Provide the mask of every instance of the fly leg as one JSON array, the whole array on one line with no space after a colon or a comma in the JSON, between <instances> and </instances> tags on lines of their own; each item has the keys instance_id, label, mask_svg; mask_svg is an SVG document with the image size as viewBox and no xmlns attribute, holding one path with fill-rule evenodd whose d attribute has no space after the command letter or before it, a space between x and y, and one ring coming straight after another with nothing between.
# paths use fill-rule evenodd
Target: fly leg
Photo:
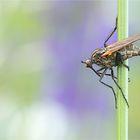
<instances>
[{"instance_id":1,"label":"fly leg","mask_svg":"<svg viewBox=\"0 0 140 140\"><path fill-rule=\"evenodd\" d=\"M93 71L94 71L100 78L103 73L99 72L100 71L106 68L104 67L96 71L93 67L88 67ZM111 74L104 74L107 76L111 76ZM116 78L117 80L117 77L113 77Z\"/></svg>"},{"instance_id":2,"label":"fly leg","mask_svg":"<svg viewBox=\"0 0 140 140\"><path fill-rule=\"evenodd\" d=\"M116 54L116 61L115 59L116 66L120 64L121 64L128 69L128 72L130 70L129 66L123 63L123 59L121 54L118 52Z\"/></svg>"},{"instance_id":3,"label":"fly leg","mask_svg":"<svg viewBox=\"0 0 140 140\"><path fill-rule=\"evenodd\" d=\"M91 70L95 72L95 74L99 76L100 78L103 73L97 71L100 71L106 68L102 68L96 71L93 67L89 67ZM111 74L104 74L107 76L111 76ZM117 77L113 77L116 79L117 79Z\"/></svg>"},{"instance_id":4,"label":"fly leg","mask_svg":"<svg viewBox=\"0 0 140 140\"><path fill-rule=\"evenodd\" d=\"M128 69L129 72L130 68L128 65L127 65L123 63L121 64Z\"/></svg>"},{"instance_id":5,"label":"fly leg","mask_svg":"<svg viewBox=\"0 0 140 140\"><path fill-rule=\"evenodd\" d=\"M105 75L108 68L105 68L105 69L102 74L99 80L99 82L100 82L104 85L110 88L113 92L115 100L115 107L117 110L117 97L115 92L112 86L109 85L103 82L102 80Z\"/></svg>"},{"instance_id":6,"label":"fly leg","mask_svg":"<svg viewBox=\"0 0 140 140\"><path fill-rule=\"evenodd\" d=\"M103 67L99 69L96 71L99 72L105 69L105 67Z\"/></svg>"},{"instance_id":7,"label":"fly leg","mask_svg":"<svg viewBox=\"0 0 140 140\"><path fill-rule=\"evenodd\" d=\"M116 61L115 59L116 66L120 64L121 64L128 69L128 72L130 70L129 66L123 63L123 59L121 54L118 52L116 54ZM128 82L130 82L130 78L128 78Z\"/></svg>"},{"instance_id":8,"label":"fly leg","mask_svg":"<svg viewBox=\"0 0 140 140\"><path fill-rule=\"evenodd\" d=\"M93 71L100 77L102 76L91 66L92 67L88 67Z\"/></svg>"},{"instance_id":9,"label":"fly leg","mask_svg":"<svg viewBox=\"0 0 140 140\"><path fill-rule=\"evenodd\" d=\"M114 73L112 68L111 67L111 72L112 78L114 82L121 92L124 99L129 109L129 104L123 92L121 87L119 85L114 78Z\"/></svg>"},{"instance_id":10,"label":"fly leg","mask_svg":"<svg viewBox=\"0 0 140 140\"><path fill-rule=\"evenodd\" d=\"M100 74L101 76L102 74L102 72L99 72L105 69L105 67L100 68L99 70L95 71ZM113 75L109 74L105 73L106 76L111 76ZM116 79L118 78L114 76L115 80Z\"/></svg>"},{"instance_id":11,"label":"fly leg","mask_svg":"<svg viewBox=\"0 0 140 140\"><path fill-rule=\"evenodd\" d=\"M106 45L107 42L115 32L117 28L117 21L118 21L116 17L116 21L115 26L112 32L109 34L104 43L104 47L107 47L107 43Z\"/></svg>"}]
</instances>

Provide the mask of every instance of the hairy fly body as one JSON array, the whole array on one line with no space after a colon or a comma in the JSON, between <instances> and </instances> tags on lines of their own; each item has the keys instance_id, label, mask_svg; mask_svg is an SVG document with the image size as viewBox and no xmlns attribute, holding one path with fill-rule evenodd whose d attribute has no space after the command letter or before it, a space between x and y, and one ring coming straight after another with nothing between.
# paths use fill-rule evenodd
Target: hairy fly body
<instances>
[{"instance_id":1,"label":"hairy fly body","mask_svg":"<svg viewBox=\"0 0 140 140\"><path fill-rule=\"evenodd\" d=\"M115 106L117 109L117 97L115 92L112 86L102 81L102 80L105 75L107 76L111 76L112 78L112 79L121 92L124 99L128 107L129 107L128 101L127 100L123 92L121 87L118 84L116 80L117 79L114 75L113 67L115 67L121 64L124 65L129 71L129 66L125 65L123 62L128 59L134 56L136 56L140 55L140 48L132 44L133 43L140 39L140 34L129 37L120 41L114 43L110 45L107 45L106 43L110 38L116 30L117 28L117 19L116 21L116 25L114 29L111 33L107 38L104 43L104 46L105 47L94 50L90 58L90 59L81 62L87 65L85 66L91 69L100 77L99 81L106 86L110 88L113 92L115 99ZM99 66L100 68L101 69L95 70L92 65L95 64ZM107 74L107 70L109 70L112 72L109 74Z\"/></svg>"},{"instance_id":2,"label":"hairy fly body","mask_svg":"<svg viewBox=\"0 0 140 140\"><path fill-rule=\"evenodd\" d=\"M90 60L91 62L89 63L96 64L101 67L113 68L111 67L115 66L119 66L117 65L124 63L122 62L134 56L136 56L140 55L140 48L132 44L128 44L128 45L119 50L111 52L108 48L104 48L96 49L92 54ZM139 34L139 38L140 40L140 36ZM123 40L122 41L123 43Z\"/></svg>"}]
</instances>

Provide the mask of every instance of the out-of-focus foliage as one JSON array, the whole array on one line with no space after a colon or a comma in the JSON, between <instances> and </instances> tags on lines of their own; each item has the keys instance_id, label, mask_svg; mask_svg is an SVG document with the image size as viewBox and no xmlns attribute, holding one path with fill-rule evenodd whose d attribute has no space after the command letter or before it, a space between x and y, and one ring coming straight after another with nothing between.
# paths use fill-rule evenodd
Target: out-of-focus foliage
<instances>
[{"instance_id":1,"label":"out-of-focus foliage","mask_svg":"<svg viewBox=\"0 0 140 140\"><path fill-rule=\"evenodd\" d=\"M38 91L40 80L40 71L43 65L42 59L41 57L41 53L35 44L33 45L35 46L24 46L13 51L11 55L11 50L9 55L9 57L7 53L5 57L7 57L1 66L0 72L1 90L1 94L5 94L4 95L8 94L9 97L12 96L12 98L20 98L19 102L23 103L26 102L33 100L32 99Z\"/></svg>"},{"instance_id":2,"label":"out-of-focus foliage","mask_svg":"<svg viewBox=\"0 0 140 140\"><path fill-rule=\"evenodd\" d=\"M7 42L11 44L11 43L17 45L17 43L26 43L27 41L31 41L31 39L35 39L35 37L39 37L40 31L41 28L40 28L38 20L36 19L34 14L30 13L27 12L25 8L24 10L22 7L19 7L8 10L7 8L6 12L3 7L3 15L1 15L1 19L0 26L1 30L0 34L2 41Z\"/></svg>"},{"instance_id":3,"label":"out-of-focus foliage","mask_svg":"<svg viewBox=\"0 0 140 140\"><path fill-rule=\"evenodd\" d=\"M0 41L1 39L0 46L0 80L0 94L8 97L14 99L14 101L20 104L24 104L24 105L31 102L36 95L39 89L40 78L43 64L43 59L41 49L38 42L41 34L41 26L35 14L33 13L29 13L26 9L21 6L14 7L11 2L6 1L8 2L1 3L1 13L0 30L1 28L0 37ZM9 9L6 7L11 6Z\"/></svg>"}]
</instances>

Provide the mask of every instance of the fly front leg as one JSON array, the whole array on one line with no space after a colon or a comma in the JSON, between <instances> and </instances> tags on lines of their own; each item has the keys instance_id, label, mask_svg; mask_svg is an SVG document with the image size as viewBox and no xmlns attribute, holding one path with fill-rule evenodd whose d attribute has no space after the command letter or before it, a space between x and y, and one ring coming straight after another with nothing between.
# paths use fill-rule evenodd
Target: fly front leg
<instances>
[{"instance_id":1,"label":"fly front leg","mask_svg":"<svg viewBox=\"0 0 140 140\"><path fill-rule=\"evenodd\" d=\"M91 70L95 72L95 74L99 76L100 78L103 73L99 72L100 71L106 68L102 68L96 71L93 67L89 67ZM104 74L107 76L111 76L111 74ZM116 79L117 79L117 77L113 77Z\"/></svg>"},{"instance_id":2,"label":"fly front leg","mask_svg":"<svg viewBox=\"0 0 140 140\"><path fill-rule=\"evenodd\" d=\"M115 32L117 28L117 24L118 20L116 17L116 21L115 26L112 32L109 34L104 43L104 47L107 47L107 43L106 45L107 42Z\"/></svg>"},{"instance_id":3,"label":"fly front leg","mask_svg":"<svg viewBox=\"0 0 140 140\"><path fill-rule=\"evenodd\" d=\"M117 97L115 92L112 86L109 85L102 81L102 80L106 73L108 69L107 67L103 72L99 80L99 82L100 82L104 85L110 88L113 92L115 100L115 107L117 110Z\"/></svg>"},{"instance_id":4,"label":"fly front leg","mask_svg":"<svg viewBox=\"0 0 140 140\"><path fill-rule=\"evenodd\" d=\"M99 72L105 69L105 67L103 67L99 69L96 71Z\"/></svg>"},{"instance_id":5,"label":"fly front leg","mask_svg":"<svg viewBox=\"0 0 140 140\"><path fill-rule=\"evenodd\" d=\"M95 72L95 74L99 76L100 78L101 76L92 66L88 68L92 69L91 70Z\"/></svg>"},{"instance_id":6,"label":"fly front leg","mask_svg":"<svg viewBox=\"0 0 140 140\"><path fill-rule=\"evenodd\" d=\"M104 73L99 71L101 71L107 68L105 67L103 67L98 70L96 72L101 75ZM109 74L105 73L106 76L111 76L113 75ZM116 79L118 78L114 76L115 80Z\"/></svg>"}]
</instances>

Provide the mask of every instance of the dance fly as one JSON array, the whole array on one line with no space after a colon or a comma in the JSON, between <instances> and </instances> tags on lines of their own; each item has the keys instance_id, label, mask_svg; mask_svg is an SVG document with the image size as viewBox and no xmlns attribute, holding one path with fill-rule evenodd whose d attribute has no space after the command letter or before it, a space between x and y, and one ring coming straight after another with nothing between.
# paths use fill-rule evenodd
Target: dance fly
<instances>
[{"instance_id":1,"label":"dance fly","mask_svg":"<svg viewBox=\"0 0 140 140\"><path fill-rule=\"evenodd\" d=\"M110 38L116 30L117 28L117 19L116 21L116 25L114 29L111 33L107 38L104 43L104 47L103 48L99 48L93 51L93 52L90 58L85 61L80 61L85 64L86 64L86 67L91 69L100 77L99 81L106 86L110 88L113 92L115 100L115 106L117 109L117 96L112 86L102 81L102 80L105 75L107 76L111 76L112 79L121 92L124 99L128 107L129 107L128 101L127 100L124 94L122 89L119 85L116 80L117 79L114 75L113 67L115 67L121 64L127 68L129 71L129 65L128 67L125 63L124 65L124 61L134 56L136 56L140 55L140 48L132 44L133 43L139 40L140 40L140 34L135 35L122 40L114 43L110 45L107 45L106 43ZM93 64L99 65L100 69L96 70L93 68ZM107 70L109 70L112 72L109 74L107 74Z\"/></svg>"}]
</instances>

